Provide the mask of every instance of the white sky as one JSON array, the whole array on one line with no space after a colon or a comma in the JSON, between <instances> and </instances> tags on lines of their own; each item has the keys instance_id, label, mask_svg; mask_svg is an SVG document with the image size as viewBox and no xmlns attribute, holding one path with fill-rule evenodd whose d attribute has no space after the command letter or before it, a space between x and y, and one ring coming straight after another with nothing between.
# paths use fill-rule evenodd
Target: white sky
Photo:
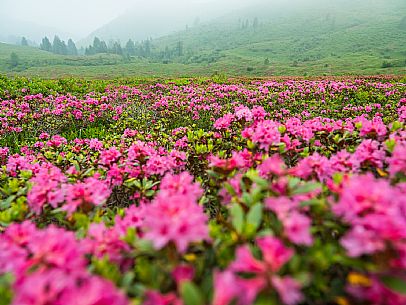
<instances>
[{"instance_id":1,"label":"white sky","mask_svg":"<svg viewBox=\"0 0 406 305\"><path fill-rule=\"evenodd\" d=\"M51 27L64 32L72 34L77 37L81 37L85 36L94 30L107 23L127 10L135 6L141 6L145 3L149 3L152 1L164 1L167 3L172 3L178 7L183 1L199 3L211 3L224 8L225 5L232 7L253 2L252 0L0 0L0 15L6 16L13 19L35 23L39 25Z\"/></svg>"},{"instance_id":2,"label":"white sky","mask_svg":"<svg viewBox=\"0 0 406 305\"><path fill-rule=\"evenodd\" d=\"M53 27L59 30L75 34L80 36L85 35L102 25L113 19L121 14L135 3L140 1L134 0L0 0L0 10L3 14L7 12L7 16L11 18L35 23L39 25Z\"/></svg>"}]
</instances>

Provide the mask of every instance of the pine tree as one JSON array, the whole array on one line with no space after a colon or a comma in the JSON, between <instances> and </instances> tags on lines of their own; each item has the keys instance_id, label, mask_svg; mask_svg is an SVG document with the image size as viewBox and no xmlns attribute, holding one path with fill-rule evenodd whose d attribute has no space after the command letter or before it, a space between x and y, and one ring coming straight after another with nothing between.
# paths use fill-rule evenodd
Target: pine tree
<instances>
[{"instance_id":1,"label":"pine tree","mask_svg":"<svg viewBox=\"0 0 406 305\"><path fill-rule=\"evenodd\" d=\"M123 55L123 51L121 46L119 42L114 42L113 47L113 52L114 54Z\"/></svg>"},{"instance_id":2,"label":"pine tree","mask_svg":"<svg viewBox=\"0 0 406 305\"><path fill-rule=\"evenodd\" d=\"M97 55L97 53L102 53L102 51L101 40L97 37L95 37L93 43L93 47L94 51Z\"/></svg>"},{"instance_id":3,"label":"pine tree","mask_svg":"<svg viewBox=\"0 0 406 305\"><path fill-rule=\"evenodd\" d=\"M401 20L399 24L399 28L403 30L406 30L406 16L404 16Z\"/></svg>"},{"instance_id":4,"label":"pine tree","mask_svg":"<svg viewBox=\"0 0 406 305\"><path fill-rule=\"evenodd\" d=\"M24 37L22 37L21 44L21 46L28 46L28 42L26 38Z\"/></svg>"},{"instance_id":5,"label":"pine tree","mask_svg":"<svg viewBox=\"0 0 406 305\"><path fill-rule=\"evenodd\" d=\"M66 55L67 53L67 47L65 43L57 36L55 36L53 42L52 49L53 53L62 55Z\"/></svg>"},{"instance_id":6,"label":"pine tree","mask_svg":"<svg viewBox=\"0 0 406 305\"><path fill-rule=\"evenodd\" d=\"M13 68L17 66L18 66L19 62L19 58L17 54L14 52L13 51L10 55L10 66Z\"/></svg>"},{"instance_id":7,"label":"pine tree","mask_svg":"<svg viewBox=\"0 0 406 305\"><path fill-rule=\"evenodd\" d=\"M100 44L100 52L103 53L108 53L108 49L107 45L105 41L101 41Z\"/></svg>"},{"instance_id":8,"label":"pine tree","mask_svg":"<svg viewBox=\"0 0 406 305\"><path fill-rule=\"evenodd\" d=\"M92 45L89 45L89 47L85 49L85 55L93 55L95 54L94 49Z\"/></svg>"},{"instance_id":9,"label":"pine tree","mask_svg":"<svg viewBox=\"0 0 406 305\"><path fill-rule=\"evenodd\" d=\"M151 54L151 45L150 40L147 39L144 43L144 55L145 57L149 57Z\"/></svg>"},{"instance_id":10,"label":"pine tree","mask_svg":"<svg viewBox=\"0 0 406 305\"><path fill-rule=\"evenodd\" d=\"M40 45L40 49L45 51L52 52L53 47L52 46L52 45L47 37L44 37L42 40L41 44Z\"/></svg>"},{"instance_id":11,"label":"pine tree","mask_svg":"<svg viewBox=\"0 0 406 305\"><path fill-rule=\"evenodd\" d=\"M253 22L253 27L254 29L258 27L259 23L258 19L256 16Z\"/></svg>"},{"instance_id":12,"label":"pine tree","mask_svg":"<svg viewBox=\"0 0 406 305\"><path fill-rule=\"evenodd\" d=\"M66 44L65 41L62 41L61 48L62 52L61 50L61 55L67 55L68 53L68 49Z\"/></svg>"},{"instance_id":13,"label":"pine tree","mask_svg":"<svg viewBox=\"0 0 406 305\"><path fill-rule=\"evenodd\" d=\"M133 56L135 55L135 46L134 42L130 39L129 39L125 47L125 50L128 55Z\"/></svg>"},{"instance_id":14,"label":"pine tree","mask_svg":"<svg viewBox=\"0 0 406 305\"><path fill-rule=\"evenodd\" d=\"M68 40L67 49L67 53L68 55L72 55L76 56L78 55L78 51L75 44L72 39L70 39Z\"/></svg>"},{"instance_id":15,"label":"pine tree","mask_svg":"<svg viewBox=\"0 0 406 305\"><path fill-rule=\"evenodd\" d=\"M182 41L178 41L176 49L177 53L177 54L179 57L183 56L183 43Z\"/></svg>"}]
</instances>

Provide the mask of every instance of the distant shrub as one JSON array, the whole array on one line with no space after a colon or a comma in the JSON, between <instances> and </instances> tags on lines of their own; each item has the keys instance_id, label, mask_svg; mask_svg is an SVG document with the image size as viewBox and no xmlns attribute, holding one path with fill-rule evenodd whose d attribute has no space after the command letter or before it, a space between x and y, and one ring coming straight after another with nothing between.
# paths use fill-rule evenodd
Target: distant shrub
<instances>
[{"instance_id":1,"label":"distant shrub","mask_svg":"<svg viewBox=\"0 0 406 305\"><path fill-rule=\"evenodd\" d=\"M401 20L399 26L400 29L405 30L406 30L406 16L404 16Z\"/></svg>"},{"instance_id":2,"label":"distant shrub","mask_svg":"<svg viewBox=\"0 0 406 305\"><path fill-rule=\"evenodd\" d=\"M384 61L381 66L383 68L387 68L394 67L394 64L392 62L388 61Z\"/></svg>"},{"instance_id":3,"label":"distant shrub","mask_svg":"<svg viewBox=\"0 0 406 305\"><path fill-rule=\"evenodd\" d=\"M254 71L254 67L247 67L246 71L247 70L249 72L250 72Z\"/></svg>"},{"instance_id":4,"label":"distant shrub","mask_svg":"<svg viewBox=\"0 0 406 305\"><path fill-rule=\"evenodd\" d=\"M215 83L219 84L227 82L228 79L226 74L223 72L219 73L221 72L216 71L211 77L212 81Z\"/></svg>"},{"instance_id":5,"label":"distant shrub","mask_svg":"<svg viewBox=\"0 0 406 305\"><path fill-rule=\"evenodd\" d=\"M19 63L19 59L18 55L14 52L13 51L10 55L9 63L11 68L13 68L17 67Z\"/></svg>"}]
</instances>

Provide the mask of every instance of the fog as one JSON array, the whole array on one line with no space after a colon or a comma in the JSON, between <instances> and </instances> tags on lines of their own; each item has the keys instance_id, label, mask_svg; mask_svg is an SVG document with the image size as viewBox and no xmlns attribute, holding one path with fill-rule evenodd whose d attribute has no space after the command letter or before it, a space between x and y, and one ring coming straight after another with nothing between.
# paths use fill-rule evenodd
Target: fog
<instances>
[{"instance_id":1,"label":"fog","mask_svg":"<svg viewBox=\"0 0 406 305\"><path fill-rule=\"evenodd\" d=\"M68 0L0 0L0 21L0 37L15 36L28 36L28 38L35 40L44 35L58 34L62 37L70 36L77 40L86 37L92 32L114 19L127 12L135 9L139 11L153 7L160 14L164 13L170 7L178 11L179 16L199 17L202 14L201 7L207 7L211 8L210 13L221 14L233 9L240 8L246 5L252 4L253 0Z\"/></svg>"},{"instance_id":2,"label":"fog","mask_svg":"<svg viewBox=\"0 0 406 305\"><path fill-rule=\"evenodd\" d=\"M18 43L23 36L34 42L39 43L44 35L52 38L55 34L64 39L72 38L82 47L90 42L97 36L106 40L117 40L124 41L130 38L137 40L158 37L184 29L194 24L197 19L201 23L224 16L231 15L238 10L240 15L251 12L264 20L271 18L272 13L282 17L288 10L296 10L302 14L312 16L320 10L320 16L323 16L322 9L328 7L328 12L334 12L334 8L340 7L344 12L351 14L353 8L360 4L367 9L379 0L68 0L0 0L0 41L14 43ZM387 0L388 6L392 3L399 6L400 0ZM394 12L398 12L398 7L394 7Z\"/></svg>"}]
</instances>

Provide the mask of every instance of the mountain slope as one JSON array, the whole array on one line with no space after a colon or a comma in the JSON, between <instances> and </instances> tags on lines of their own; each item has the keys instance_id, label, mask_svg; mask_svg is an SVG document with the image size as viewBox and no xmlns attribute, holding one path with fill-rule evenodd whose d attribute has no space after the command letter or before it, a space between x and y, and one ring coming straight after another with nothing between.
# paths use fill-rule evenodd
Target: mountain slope
<instances>
[{"instance_id":1,"label":"mountain slope","mask_svg":"<svg viewBox=\"0 0 406 305\"><path fill-rule=\"evenodd\" d=\"M151 38L155 38L172 33L183 29L187 26L191 26L203 22L222 16L226 11L230 11L230 5L232 5L231 11L248 5L243 2L233 3L233 0L224 0L219 3L213 0L202 1L180 0L174 2L166 0L150 0L145 2L140 6L135 6L125 14L116 18L112 21L96 30L87 37L77 42L78 46L87 46L93 42L94 36L106 41L113 40L119 40L124 44L129 39L137 41Z\"/></svg>"},{"instance_id":2,"label":"mountain slope","mask_svg":"<svg viewBox=\"0 0 406 305\"><path fill-rule=\"evenodd\" d=\"M158 39L154 41L155 52L174 49L182 42L184 53L183 58L175 58L171 60L189 63L209 63L218 62L225 66L231 62L241 63L248 67L268 63L276 69L280 66L306 67L312 64L326 65L326 73L331 72L331 68L338 64L349 69L367 67L396 66L401 68L406 65L406 29L403 24L406 16L406 3L402 0L361 0L355 1L341 0L333 1L325 1L289 2L290 6L279 2L266 6L256 7L226 16L210 23ZM242 27L248 20L249 27ZM257 18L256 26L252 25Z\"/></svg>"},{"instance_id":3,"label":"mountain slope","mask_svg":"<svg viewBox=\"0 0 406 305\"><path fill-rule=\"evenodd\" d=\"M7 16L0 15L0 42L7 43L18 44L21 42L21 38L24 37L39 44L44 36L46 36L51 39L51 41L55 34L64 40L75 36L61 31L51 27L42 26L31 22L16 20Z\"/></svg>"}]
</instances>

